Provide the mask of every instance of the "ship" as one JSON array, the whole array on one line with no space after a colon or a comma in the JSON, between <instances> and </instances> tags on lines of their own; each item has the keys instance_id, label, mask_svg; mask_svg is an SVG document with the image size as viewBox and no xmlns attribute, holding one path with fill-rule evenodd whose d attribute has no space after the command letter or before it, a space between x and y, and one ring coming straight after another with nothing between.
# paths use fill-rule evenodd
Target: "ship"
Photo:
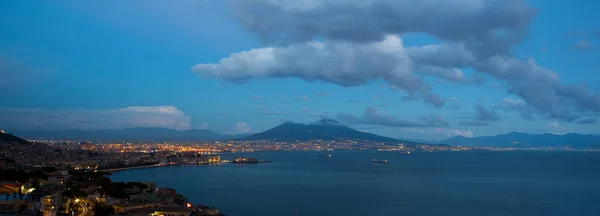
<instances>
[{"instance_id":1,"label":"ship","mask_svg":"<svg viewBox=\"0 0 600 216\"><path fill-rule=\"evenodd\" d=\"M409 151L399 151L398 154L409 155L412 153Z\"/></svg>"},{"instance_id":2,"label":"ship","mask_svg":"<svg viewBox=\"0 0 600 216\"><path fill-rule=\"evenodd\" d=\"M381 160L373 159L373 163L388 163L388 161L386 160Z\"/></svg>"},{"instance_id":3,"label":"ship","mask_svg":"<svg viewBox=\"0 0 600 216\"><path fill-rule=\"evenodd\" d=\"M317 157L328 157L329 158L333 156L330 154L318 154Z\"/></svg>"}]
</instances>

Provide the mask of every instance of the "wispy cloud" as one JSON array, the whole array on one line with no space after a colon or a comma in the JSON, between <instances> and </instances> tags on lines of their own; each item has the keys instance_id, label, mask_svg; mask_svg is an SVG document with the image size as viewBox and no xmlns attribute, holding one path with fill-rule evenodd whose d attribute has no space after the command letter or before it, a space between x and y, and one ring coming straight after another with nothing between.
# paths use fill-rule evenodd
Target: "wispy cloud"
<instances>
[{"instance_id":1,"label":"wispy cloud","mask_svg":"<svg viewBox=\"0 0 600 216\"><path fill-rule=\"evenodd\" d=\"M404 119L394 116L388 115L387 113L380 111L374 107L368 107L364 112L362 116L356 116L351 114L343 113L337 114L335 118L344 123L352 125L376 125L392 127L428 127L439 126L441 127L449 125L448 121L443 117L431 114L420 119L424 121L424 123L421 123Z\"/></svg>"},{"instance_id":2,"label":"wispy cloud","mask_svg":"<svg viewBox=\"0 0 600 216\"><path fill-rule=\"evenodd\" d=\"M586 51L591 49L592 48L592 44L590 42L583 40L581 40L574 44L573 43L573 48L582 51Z\"/></svg>"},{"instance_id":3,"label":"wispy cloud","mask_svg":"<svg viewBox=\"0 0 600 216\"><path fill-rule=\"evenodd\" d=\"M19 129L111 129L141 127L159 127L183 130L190 129L191 117L187 115L182 111L172 106L159 106L141 107L137 106L117 109L67 109L51 110L32 108L0 108L0 125L7 125Z\"/></svg>"},{"instance_id":4,"label":"wispy cloud","mask_svg":"<svg viewBox=\"0 0 600 216\"><path fill-rule=\"evenodd\" d=\"M252 132L252 130L250 126L247 122L243 121L238 121L233 128L228 129L222 132L225 134L247 134Z\"/></svg>"},{"instance_id":5,"label":"wispy cloud","mask_svg":"<svg viewBox=\"0 0 600 216\"><path fill-rule=\"evenodd\" d=\"M309 97L307 96L299 96L301 97L297 97L292 100L296 101L308 101L309 99Z\"/></svg>"},{"instance_id":6,"label":"wispy cloud","mask_svg":"<svg viewBox=\"0 0 600 216\"><path fill-rule=\"evenodd\" d=\"M321 91L317 91L319 92L313 92L312 94L316 96L319 96L324 97L329 96L329 93Z\"/></svg>"},{"instance_id":7,"label":"wispy cloud","mask_svg":"<svg viewBox=\"0 0 600 216\"><path fill-rule=\"evenodd\" d=\"M271 115L276 116L285 115L286 113L278 111L261 111L263 112L259 112L256 114L263 115Z\"/></svg>"}]
</instances>

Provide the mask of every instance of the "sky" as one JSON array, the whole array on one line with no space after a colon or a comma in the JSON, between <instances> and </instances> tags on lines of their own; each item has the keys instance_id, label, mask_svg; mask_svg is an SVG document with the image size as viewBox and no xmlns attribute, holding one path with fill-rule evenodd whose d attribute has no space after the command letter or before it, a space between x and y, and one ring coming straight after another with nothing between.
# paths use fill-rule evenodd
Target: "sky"
<instances>
[{"instance_id":1,"label":"sky","mask_svg":"<svg viewBox=\"0 0 600 216\"><path fill-rule=\"evenodd\" d=\"M325 118L332 118L358 130L396 138L440 140L455 136L487 136L512 132L600 134L600 79L597 65L600 58L600 16L595 9L600 8L600 2L591 0L565 1L521 0L261 0L94 1L61 0L57 1L1 1L0 9L0 128L7 130L110 129L137 127L162 127L180 130L207 129L226 134L254 133L266 130L286 121L309 123Z\"/></svg>"}]
</instances>

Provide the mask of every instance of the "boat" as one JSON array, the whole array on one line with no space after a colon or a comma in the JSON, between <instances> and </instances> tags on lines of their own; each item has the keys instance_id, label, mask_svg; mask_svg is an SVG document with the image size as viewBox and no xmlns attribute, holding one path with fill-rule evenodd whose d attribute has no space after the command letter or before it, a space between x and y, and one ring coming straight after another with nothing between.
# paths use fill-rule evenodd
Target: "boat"
<instances>
[{"instance_id":1,"label":"boat","mask_svg":"<svg viewBox=\"0 0 600 216\"><path fill-rule=\"evenodd\" d=\"M386 160L381 160L373 159L373 163L388 163L388 161Z\"/></svg>"},{"instance_id":2,"label":"boat","mask_svg":"<svg viewBox=\"0 0 600 216\"><path fill-rule=\"evenodd\" d=\"M324 154L318 154L317 157L328 157L329 158L333 156L331 154L327 154L323 155Z\"/></svg>"},{"instance_id":3,"label":"boat","mask_svg":"<svg viewBox=\"0 0 600 216\"><path fill-rule=\"evenodd\" d=\"M399 151L398 154L409 155L412 153L409 151Z\"/></svg>"}]
</instances>

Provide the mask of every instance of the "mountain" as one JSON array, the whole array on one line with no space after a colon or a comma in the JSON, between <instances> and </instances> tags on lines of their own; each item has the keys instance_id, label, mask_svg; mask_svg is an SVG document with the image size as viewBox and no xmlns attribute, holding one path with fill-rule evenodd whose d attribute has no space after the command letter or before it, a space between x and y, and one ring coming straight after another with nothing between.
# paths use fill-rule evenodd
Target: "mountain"
<instances>
[{"instance_id":1,"label":"mountain","mask_svg":"<svg viewBox=\"0 0 600 216\"><path fill-rule=\"evenodd\" d=\"M96 141L103 141L107 142L116 141L147 141L162 142L171 141L175 142L196 141L203 141L222 140L233 139L249 135L248 134L238 135L223 135L210 130L186 130L182 131L163 128L129 128L127 129L86 130L48 130L26 131L15 131L15 133L24 138L31 140L41 140L45 139L62 140Z\"/></svg>"},{"instance_id":2,"label":"mountain","mask_svg":"<svg viewBox=\"0 0 600 216\"><path fill-rule=\"evenodd\" d=\"M0 142L9 143L13 143L26 144L30 143L28 141L21 138L15 136L11 134L0 132Z\"/></svg>"},{"instance_id":3,"label":"mountain","mask_svg":"<svg viewBox=\"0 0 600 216\"><path fill-rule=\"evenodd\" d=\"M380 136L369 133L362 132L348 127L333 119L323 119L312 124L306 124L290 122L289 121L263 132L254 134L240 139L238 140L273 140L285 142L316 140L331 140L346 139L365 140L392 143L398 143L402 141L387 137Z\"/></svg>"},{"instance_id":4,"label":"mountain","mask_svg":"<svg viewBox=\"0 0 600 216\"><path fill-rule=\"evenodd\" d=\"M544 147L567 146L583 148L588 147L600 147L600 136L594 135L586 135L571 133L563 135L549 134L531 134L516 132L493 136L485 136L469 138L461 136L453 137L439 142L444 144L468 146L508 147Z\"/></svg>"}]
</instances>

